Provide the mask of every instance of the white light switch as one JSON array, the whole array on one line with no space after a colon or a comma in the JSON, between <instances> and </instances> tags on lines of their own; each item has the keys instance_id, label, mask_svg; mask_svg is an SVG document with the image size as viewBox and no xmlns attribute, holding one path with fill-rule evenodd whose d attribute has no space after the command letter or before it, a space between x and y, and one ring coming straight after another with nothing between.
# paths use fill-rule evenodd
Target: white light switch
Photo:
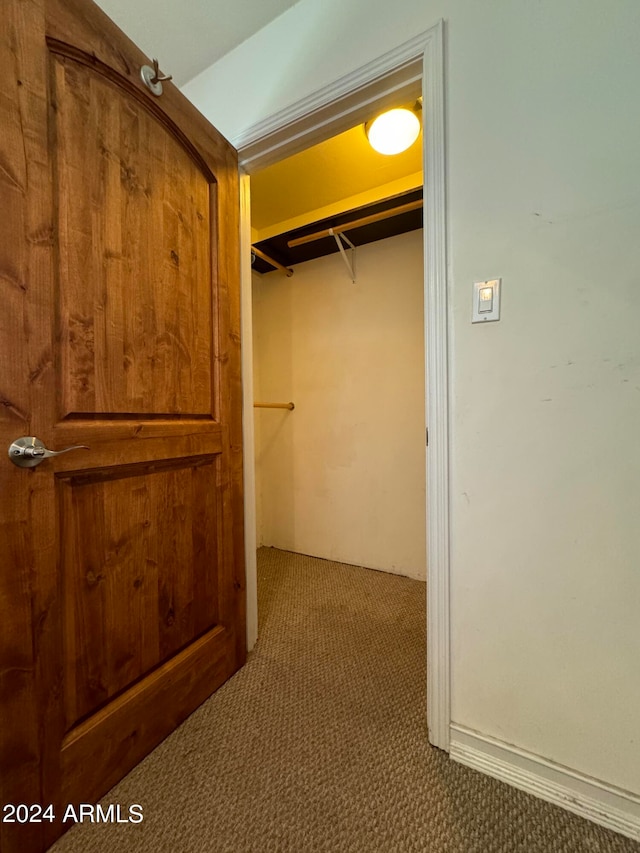
<instances>
[{"instance_id":1,"label":"white light switch","mask_svg":"<svg viewBox=\"0 0 640 853\"><path fill-rule=\"evenodd\" d=\"M478 307L479 313L491 313L493 306L493 287L481 287L479 293L479 305Z\"/></svg>"},{"instance_id":2,"label":"white light switch","mask_svg":"<svg viewBox=\"0 0 640 853\"><path fill-rule=\"evenodd\" d=\"M500 291L501 279L495 279L481 282L474 282L473 293L473 315L472 322L476 323L490 321L495 321L500 319Z\"/></svg>"}]
</instances>

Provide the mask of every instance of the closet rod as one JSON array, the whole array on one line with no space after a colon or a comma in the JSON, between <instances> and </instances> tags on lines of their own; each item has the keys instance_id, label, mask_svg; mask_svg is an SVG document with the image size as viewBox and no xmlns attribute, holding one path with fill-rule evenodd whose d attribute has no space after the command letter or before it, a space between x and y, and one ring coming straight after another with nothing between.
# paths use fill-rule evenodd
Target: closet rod
<instances>
[{"instance_id":1,"label":"closet rod","mask_svg":"<svg viewBox=\"0 0 640 853\"><path fill-rule=\"evenodd\" d=\"M327 237L332 236L333 232L340 233L390 218L414 210L421 208L424 200L420 199L406 204L364 217L360 219L334 226L333 229L330 228L288 241L288 247L292 248Z\"/></svg>"},{"instance_id":2,"label":"closet rod","mask_svg":"<svg viewBox=\"0 0 640 853\"><path fill-rule=\"evenodd\" d=\"M293 276L294 270L283 265L270 257L261 250L254 246L252 246L252 252L258 257L265 261L273 267L282 271L289 277Z\"/></svg>"},{"instance_id":3,"label":"closet rod","mask_svg":"<svg viewBox=\"0 0 640 853\"><path fill-rule=\"evenodd\" d=\"M293 402L283 403L254 402L254 407L261 408L286 409L290 410L294 410L295 406Z\"/></svg>"}]
</instances>

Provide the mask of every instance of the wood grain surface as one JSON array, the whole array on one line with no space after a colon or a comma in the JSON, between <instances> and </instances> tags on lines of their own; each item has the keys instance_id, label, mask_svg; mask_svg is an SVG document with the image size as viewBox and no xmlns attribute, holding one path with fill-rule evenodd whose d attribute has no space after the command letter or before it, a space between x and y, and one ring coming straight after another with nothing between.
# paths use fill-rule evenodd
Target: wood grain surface
<instances>
[{"instance_id":1,"label":"wood grain surface","mask_svg":"<svg viewBox=\"0 0 640 853\"><path fill-rule=\"evenodd\" d=\"M0 462L0 716L0 795L3 802L53 804L59 816L53 824L0 825L0 845L6 853L43 851L64 829L59 818L66 803L94 802L245 661L239 274L237 153L170 83L161 98L153 97L139 77L146 58L90 0L5 0L0 38L0 203L4 212L0 220L0 437L6 446L20 435L36 435L52 450L79 443L89 446L25 470Z\"/></svg>"}]
</instances>

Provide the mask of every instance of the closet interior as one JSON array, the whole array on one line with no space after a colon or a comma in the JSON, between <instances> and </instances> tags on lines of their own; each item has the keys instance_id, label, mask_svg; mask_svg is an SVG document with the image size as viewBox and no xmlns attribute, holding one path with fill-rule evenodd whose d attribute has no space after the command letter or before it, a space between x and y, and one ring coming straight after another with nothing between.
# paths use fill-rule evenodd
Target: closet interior
<instances>
[{"instance_id":1,"label":"closet interior","mask_svg":"<svg viewBox=\"0 0 640 853\"><path fill-rule=\"evenodd\" d=\"M379 154L370 147L362 124L251 176L255 459L258 544L424 579L426 575L424 301L422 206L422 136L405 152L392 156Z\"/></svg>"}]
</instances>

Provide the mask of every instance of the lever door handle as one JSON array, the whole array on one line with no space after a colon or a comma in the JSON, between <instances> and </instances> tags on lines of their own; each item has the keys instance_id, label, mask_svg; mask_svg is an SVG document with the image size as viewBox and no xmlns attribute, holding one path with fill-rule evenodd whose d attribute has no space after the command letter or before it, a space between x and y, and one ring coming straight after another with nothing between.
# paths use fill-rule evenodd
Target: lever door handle
<instances>
[{"instance_id":1,"label":"lever door handle","mask_svg":"<svg viewBox=\"0 0 640 853\"><path fill-rule=\"evenodd\" d=\"M90 449L89 447L82 445L71 446L59 451L54 451L47 449L43 442L34 436L24 436L13 441L9 447L8 454L11 461L17 466L23 468L30 468L38 465L47 458L54 457L73 450L86 449Z\"/></svg>"}]
</instances>

